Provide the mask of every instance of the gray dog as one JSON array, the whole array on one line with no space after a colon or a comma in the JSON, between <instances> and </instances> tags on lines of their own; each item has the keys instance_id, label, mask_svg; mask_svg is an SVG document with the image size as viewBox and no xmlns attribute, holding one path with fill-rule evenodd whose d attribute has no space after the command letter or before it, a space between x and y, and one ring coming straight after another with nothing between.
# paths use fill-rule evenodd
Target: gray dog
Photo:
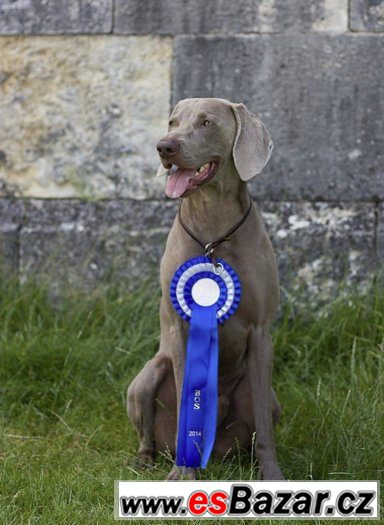
<instances>
[{"instance_id":1,"label":"gray dog","mask_svg":"<svg viewBox=\"0 0 384 525\"><path fill-rule=\"evenodd\" d=\"M221 458L237 451L238 446L251 447L253 433L256 432L256 454L264 481L284 479L277 460L273 427L280 415L280 406L271 385L273 353L270 331L270 326L278 304L278 278L273 250L259 214L248 193L246 181L259 174L269 160L273 145L266 127L241 104L236 104L224 99L197 98L182 100L176 105L170 118L168 134L158 142L157 148L162 164L158 172L159 176L168 173L166 192L170 198L182 198L180 212L175 219L167 241L160 268L162 292L160 311L161 337L158 353L147 363L128 388L127 404L128 416L138 432L139 439L138 460L144 464L152 461L156 452L168 450L174 455L184 368L185 353L189 324L175 312L169 297L170 282L177 268L188 259L204 254L198 240L215 248L215 255L223 258L236 270L242 286L242 296L237 312L219 327L219 375L218 424L213 454ZM167 479L196 479L196 469L174 466ZM239 225L229 237L224 237L235 225Z\"/></svg>"}]
</instances>

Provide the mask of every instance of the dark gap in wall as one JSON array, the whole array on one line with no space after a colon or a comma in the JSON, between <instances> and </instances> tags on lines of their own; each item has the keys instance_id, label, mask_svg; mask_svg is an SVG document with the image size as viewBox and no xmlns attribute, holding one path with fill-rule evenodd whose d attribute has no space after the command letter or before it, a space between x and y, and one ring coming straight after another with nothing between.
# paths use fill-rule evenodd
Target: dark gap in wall
<instances>
[{"instance_id":1,"label":"dark gap in wall","mask_svg":"<svg viewBox=\"0 0 384 525\"><path fill-rule=\"evenodd\" d=\"M112 0L111 7L111 12L112 10L111 17L112 15L111 25L111 29L110 33L113 34L115 29L115 25L116 7L116 0Z\"/></svg>"},{"instance_id":2,"label":"dark gap in wall","mask_svg":"<svg viewBox=\"0 0 384 525\"><path fill-rule=\"evenodd\" d=\"M373 244L374 242L373 250L375 266L378 268L380 262L378 259L378 240L379 218L379 209L380 201L374 201L374 227Z\"/></svg>"},{"instance_id":3,"label":"dark gap in wall","mask_svg":"<svg viewBox=\"0 0 384 525\"><path fill-rule=\"evenodd\" d=\"M348 31L352 31L351 24L351 4L352 0L348 0L348 4L347 9L348 13L347 14L348 18L347 29Z\"/></svg>"}]
</instances>

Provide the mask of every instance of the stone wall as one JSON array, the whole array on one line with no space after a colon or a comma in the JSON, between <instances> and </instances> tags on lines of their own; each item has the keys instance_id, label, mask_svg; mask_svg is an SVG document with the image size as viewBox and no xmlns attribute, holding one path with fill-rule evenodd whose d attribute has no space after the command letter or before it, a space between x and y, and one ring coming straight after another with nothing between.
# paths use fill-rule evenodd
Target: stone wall
<instances>
[{"instance_id":1,"label":"stone wall","mask_svg":"<svg viewBox=\"0 0 384 525\"><path fill-rule=\"evenodd\" d=\"M0 0L0 249L4 272L17 272L22 280L29 275L48 277L54 290L64 284L90 286L113 277L128 285L157 266L176 205L163 196L164 180L153 177L158 165L155 142L164 134L170 109L178 99L193 96L216 96L241 101L261 117L271 132L275 146L272 158L264 173L250 184L251 194L260 206L277 254L283 287L290 289L304 285L311 292L328 294L341 279L362 283L384 261L384 0L240 0L68 0Z\"/></svg>"}]
</instances>

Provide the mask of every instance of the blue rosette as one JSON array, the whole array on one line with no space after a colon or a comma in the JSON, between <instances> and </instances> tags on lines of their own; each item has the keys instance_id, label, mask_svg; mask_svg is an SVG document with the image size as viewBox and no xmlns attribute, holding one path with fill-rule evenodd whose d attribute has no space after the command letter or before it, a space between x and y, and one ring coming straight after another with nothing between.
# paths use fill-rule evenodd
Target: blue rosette
<instances>
[{"instance_id":1,"label":"blue rosette","mask_svg":"<svg viewBox=\"0 0 384 525\"><path fill-rule=\"evenodd\" d=\"M237 275L231 266L222 259L216 259L214 263L209 257L201 256L190 259L181 265L174 274L170 288L170 296L173 306L180 317L190 323L179 417L177 442L176 465L188 467L206 467L215 442L217 414L218 384L218 327L236 311L241 297L241 286Z\"/></svg>"},{"instance_id":2,"label":"blue rosette","mask_svg":"<svg viewBox=\"0 0 384 525\"><path fill-rule=\"evenodd\" d=\"M239 304L241 297L241 287L239 279L236 273L231 266L222 259L218 258L214 264L210 258L205 256L201 256L190 259L182 264L175 273L171 282L170 291L170 296L173 306L178 314L185 320L191 322L192 309L195 304L192 294L192 288L200 279L210 279L217 283L220 289L220 295L215 305L217 321L221 324L235 312Z\"/></svg>"}]
</instances>

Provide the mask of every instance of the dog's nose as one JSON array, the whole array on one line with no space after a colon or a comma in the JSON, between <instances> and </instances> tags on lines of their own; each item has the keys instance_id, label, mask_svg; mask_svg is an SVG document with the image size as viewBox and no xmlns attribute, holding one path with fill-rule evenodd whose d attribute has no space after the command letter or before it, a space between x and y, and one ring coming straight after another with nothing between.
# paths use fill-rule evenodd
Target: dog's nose
<instances>
[{"instance_id":1,"label":"dog's nose","mask_svg":"<svg viewBox=\"0 0 384 525\"><path fill-rule=\"evenodd\" d=\"M178 140L174 139L163 139L159 141L157 145L157 149L158 153L162 156L173 156L178 151L180 147L180 143Z\"/></svg>"}]
</instances>

